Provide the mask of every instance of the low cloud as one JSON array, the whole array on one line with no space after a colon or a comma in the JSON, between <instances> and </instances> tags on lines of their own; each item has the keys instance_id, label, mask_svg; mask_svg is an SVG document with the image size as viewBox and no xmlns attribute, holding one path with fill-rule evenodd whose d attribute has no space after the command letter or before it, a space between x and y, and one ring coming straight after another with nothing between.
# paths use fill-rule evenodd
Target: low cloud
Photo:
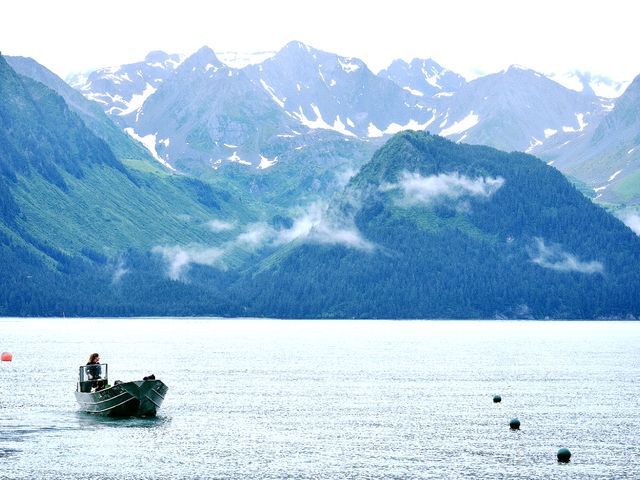
<instances>
[{"instance_id":1,"label":"low cloud","mask_svg":"<svg viewBox=\"0 0 640 480\"><path fill-rule=\"evenodd\" d=\"M295 218L291 227L286 229L276 229L264 223L250 224L245 231L237 237L236 241L252 247L273 246L279 246L294 241L325 244L340 245L362 250L370 251L374 249L374 245L363 237L355 225L352 218L337 218L328 214L328 205L322 202L316 202L310 205Z\"/></svg>"},{"instance_id":2,"label":"low cloud","mask_svg":"<svg viewBox=\"0 0 640 480\"><path fill-rule=\"evenodd\" d=\"M251 250L256 250L266 247L276 247L294 241L323 244L340 245L369 252L375 250L375 245L364 238L355 225L353 219L344 215L328 214L329 210L327 203L317 202L300 211L294 219L290 228L277 229L264 222L253 223L247 226L234 239L224 243L218 247L191 246L187 247L175 246L156 246L151 250L155 253L161 255L167 264L167 275L174 280L184 280L191 264L196 264L224 268L223 257L238 247Z\"/></svg>"},{"instance_id":3,"label":"low cloud","mask_svg":"<svg viewBox=\"0 0 640 480\"><path fill-rule=\"evenodd\" d=\"M360 250L371 251L376 247L364 238L357 228L353 219L345 215L330 214L329 206L322 202L316 202L308 207L306 211L295 219L292 228L279 232L278 242L285 243L295 239L313 243L340 245Z\"/></svg>"},{"instance_id":4,"label":"low cloud","mask_svg":"<svg viewBox=\"0 0 640 480\"><path fill-rule=\"evenodd\" d=\"M116 262L114 266L114 271L112 275L112 283L114 284L119 283L123 276L130 272L128 268L127 269L123 258L119 257Z\"/></svg>"},{"instance_id":5,"label":"low cloud","mask_svg":"<svg viewBox=\"0 0 640 480\"><path fill-rule=\"evenodd\" d=\"M247 226L244 231L236 237L236 242L244 244L249 247L255 247L253 248L261 247L271 242L275 234L275 230L265 223L255 223Z\"/></svg>"},{"instance_id":6,"label":"low cloud","mask_svg":"<svg viewBox=\"0 0 640 480\"><path fill-rule=\"evenodd\" d=\"M364 238L355 226L347 226L333 225L330 223L320 223L309 233L308 240L311 242L316 242L321 244L340 245L369 252L375 250L375 245Z\"/></svg>"},{"instance_id":7,"label":"low cloud","mask_svg":"<svg viewBox=\"0 0 640 480\"><path fill-rule=\"evenodd\" d=\"M638 235L640 236L640 215L633 213L627 213L629 214L624 214L621 218L622 221Z\"/></svg>"},{"instance_id":8,"label":"low cloud","mask_svg":"<svg viewBox=\"0 0 640 480\"><path fill-rule=\"evenodd\" d=\"M535 246L530 252L532 262L546 268L562 272L576 272L588 274L601 273L605 270L602 263L597 261L582 261L575 256L565 251L558 245L546 245L543 239L535 238Z\"/></svg>"},{"instance_id":9,"label":"low cloud","mask_svg":"<svg viewBox=\"0 0 640 480\"><path fill-rule=\"evenodd\" d=\"M221 260L225 250L218 248L209 248L197 246L182 247L178 246L164 247L158 246L153 248L152 252L162 255L168 266L168 276L174 280L184 280L186 274L191 264L205 265L210 266L222 266Z\"/></svg>"},{"instance_id":10,"label":"low cloud","mask_svg":"<svg viewBox=\"0 0 640 480\"><path fill-rule=\"evenodd\" d=\"M346 186L351 179L358 173L358 170L350 168L340 171L336 172L336 178L338 185L342 187Z\"/></svg>"},{"instance_id":11,"label":"low cloud","mask_svg":"<svg viewBox=\"0 0 640 480\"><path fill-rule=\"evenodd\" d=\"M229 231L235 229L235 224L233 223L223 221L215 219L207 222L207 226L214 232L218 233L219 232Z\"/></svg>"},{"instance_id":12,"label":"low cloud","mask_svg":"<svg viewBox=\"0 0 640 480\"><path fill-rule=\"evenodd\" d=\"M448 174L441 174L424 177L418 173L412 173L404 171L401 175L399 182L394 184L387 183L380 186L380 190L385 191L401 190L402 196L398 203L405 206L411 206L421 204L429 204L445 200L456 200L466 197L481 197L488 198L504 184L505 180L501 177L481 177L473 179L462 175L456 172Z\"/></svg>"}]
</instances>

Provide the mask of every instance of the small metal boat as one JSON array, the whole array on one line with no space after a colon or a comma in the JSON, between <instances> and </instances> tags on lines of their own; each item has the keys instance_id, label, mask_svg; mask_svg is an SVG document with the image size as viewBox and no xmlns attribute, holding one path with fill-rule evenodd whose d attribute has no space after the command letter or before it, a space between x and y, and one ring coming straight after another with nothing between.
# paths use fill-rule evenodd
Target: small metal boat
<instances>
[{"instance_id":1,"label":"small metal boat","mask_svg":"<svg viewBox=\"0 0 640 480\"><path fill-rule=\"evenodd\" d=\"M80 366L77 387L75 395L82 411L101 415L121 417L138 416L155 416L163 401L168 388L162 381L158 380L152 375L141 380L126 382L115 381L113 385L109 384L107 364Z\"/></svg>"}]
</instances>

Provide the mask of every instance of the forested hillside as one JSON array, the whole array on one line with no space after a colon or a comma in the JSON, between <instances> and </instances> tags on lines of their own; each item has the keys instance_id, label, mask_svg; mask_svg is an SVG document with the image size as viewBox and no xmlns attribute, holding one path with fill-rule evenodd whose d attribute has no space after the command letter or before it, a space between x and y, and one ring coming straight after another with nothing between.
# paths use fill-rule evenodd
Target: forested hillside
<instances>
[{"instance_id":1,"label":"forested hillside","mask_svg":"<svg viewBox=\"0 0 640 480\"><path fill-rule=\"evenodd\" d=\"M343 217L353 216L353 223L363 242L338 245L302 243L258 273L252 281L253 314L290 317L425 318L586 318L638 316L640 241L631 230L580 194L560 173L532 156L519 153L507 154L490 148L455 144L427 133L403 132L388 142L351 182L335 212Z\"/></svg>"},{"instance_id":2,"label":"forested hillside","mask_svg":"<svg viewBox=\"0 0 640 480\"><path fill-rule=\"evenodd\" d=\"M168 288L181 297L180 285L163 277L164 267L155 266L161 261L150 252L155 245L221 241L220 236L206 225L213 218L251 216L249 204L241 205L231 192L214 188L195 179L154 171L147 173L129 169L117 159L108 145L89 130L78 115L71 111L61 96L40 83L17 74L0 55L0 161L0 315L143 314L150 311L163 312L171 310L162 297ZM133 278L146 280L126 286L121 280L133 271L134 263L139 270ZM195 304L211 296L198 295L190 301Z\"/></svg>"},{"instance_id":3,"label":"forested hillside","mask_svg":"<svg viewBox=\"0 0 640 480\"><path fill-rule=\"evenodd\" d=\"M558 171L530 155L454 143L429 133L408 131L393 136L362 166L377 143L346 139L336 132L307 132L290 140L278 137L278 160L260 159L272 169L248 169L234 161L224 165L225 173L198 178L142 161L125 163L113 153L113 147L93 131L100 126L77 114L54 90L17 73L0 56L0 310L0 315L93 316L198 315L357 318L627 318L640 316L640 239L627 227L579 193Z\"/></svg>"}]
</instances>

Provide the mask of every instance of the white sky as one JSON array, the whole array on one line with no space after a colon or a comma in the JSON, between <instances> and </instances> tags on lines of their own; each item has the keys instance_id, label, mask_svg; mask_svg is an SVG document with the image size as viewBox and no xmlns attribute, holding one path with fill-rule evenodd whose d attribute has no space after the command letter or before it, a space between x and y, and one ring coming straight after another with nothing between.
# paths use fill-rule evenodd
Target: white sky
<instances>
[{"instance_id":1,"label":"white sky","mask_svg":"<svg viewBox=\"0 0 640 480\"><path fill-rule=\"evenodd\" d=\"M315 48L340 55L360 58L376 73L396 59L432 58L445 67L467 76L475 72L489 73L517 64L545 73L561 73L578 68L618 80L630 80L640 73L640 57L636 51L640 36L634 2L629 0L594 1L590 0L361 0L229 0L221 1L199 0L12 0L0 6L0 49L4 54L30 56L64 78L68 73L139 61L151 50L190 54L206 44L217 52L249 52L278 50L291 40L298 40Z\"/></svg>"}]
</instances>

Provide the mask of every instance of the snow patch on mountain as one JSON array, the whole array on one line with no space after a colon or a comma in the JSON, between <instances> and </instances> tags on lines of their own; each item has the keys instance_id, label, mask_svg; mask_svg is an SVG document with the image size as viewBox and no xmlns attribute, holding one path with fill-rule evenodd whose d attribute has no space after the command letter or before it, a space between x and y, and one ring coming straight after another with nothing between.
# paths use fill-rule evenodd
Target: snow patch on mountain
<instances>
[{"instance_id":1,"label":"snow patch on mountain","mask_svg":"<svg viewBox=\"0 0 640 480\"><path fill-rule=\"evenodd\" d=\"M408 123L404 125L400 125L396 123L392 123L385 129L384 133L393 135L401 131L408 130L415 130L420 131L426 129L434 119L434 117L425 123L421 124L412 118Z\"/></svg>"},{"instance_id":2,"label":"snow patch on mountain","mask_svg":"<svg viewBox=\"0 0 640 480\"><path fill-rule=\"evenodd\" d=\"M441 130L439 134L444 137L451 135L464 132L468 130L478 124L479 120L479 116L475 114L472 110L465 118L455 123L449 127Z\"/></svg>"},{"instance_id":3,"label":"snow patch on mountain","mask_svg":"<svg viewBox=\"0 0 640 480\"><path fill-rule=\"evenodd\" d=\"M151 154L155 159L167 168L173 171L177 171L170 163L163 159L157 154L156 147L156 134L150 134L143 137L137 134L133 128L128 127L123 130L135 140L141 143Z\"/></svg>"},{"instance_id":4,"label":"snow patch on mountain","mask_svg":"<svg viewBox=\"0 0 640 480\"><path fill-rule=\"evenodd\" d=\"M283 99L281 99L275 94L275 90L270 86L262 79L260 79L260 82L262 86L265 90L271 97L275 103L279 105L283 109L285 104Z\"/></svg>"},{"instance_id":5,"label":"snow patch on mountain","mask_svg":"<svg viewBox=\"0 0 640 480\"><path fill-rule=\"evenodd\" d=\"M370 122L368 126L368 131L367 136L370 138L378 138L384 136L384 133L371 122Z\"/></svg>"},{"instance_id":6,"label":"snow patch on mountain","mask_svg":"<svg viewBox=\"0 0 640 480\"><path fill-rule=\"evenodd\" d=\"M337 115L333 126L334 130L335 130L345 135L355 137L356 135L346 129L346 125L341 120L339 115Z\"/></svg>"},{"instance_id":7,"label":"snow patch on mountain","mask_svg":"<svg viewBox=\"0 0 640 480\"><path fill-rule=\"evenodd\" d=\"M545 139L546 139L554 135L558 132L558 130L550 128L546 128L548 129L544 129L544 133Z\"/></svg>"},{"instance_id":8,"label":"snow patch on mountain","mask_svg":"<svg viewBox=\"0 0 640 480\"><path fill-rule=\"evenodd\" d=\"M352 73L360 69L360 65L359 64L348 61L351 59L344 59L345 61L344 63L341 59L337 59L343 71L347 73Z\"/></svg>"},{"instance_id":9,"label":"snow patch on mountain","mask_svg":"<svg viewBox=\"0 0 640 480\"><path fill-rule=\"evenodd\" d=\"M251 162L244 160L237 154L237 151L234 151L232 155L227 158L229 161L237 163L244 165L251 166L252 164Z\"/></svg>"},{"instance_id":10,"label":"snow patch on mountain","mask_svg":"<svg viewBox=\"0 0 640 480\"><path fill-rule=\"evenodd\" d=\"M151 83L146 83L146 86L144 90L141 94L134 94L129 102L124 102L127 107L123 110L116 115L122 116L127 115L141 108L143 104L157 89L150 84Z\"/></svg>"},{"instance_id":11,"label":"snow patch on mountain","mask_svg":"<svg viewBox=\"0 0 640 480\"><path fill-rule=\"evenodd\" d=\"M619 170L617 171L609 177L608 182L610 182L614 180L622 171L623 170Z\"/></svg>"},{"instance_id":12,"label":"snow patch on mountain","mask_svg":"<svg viewBox=\"0 0 640 480\"><path fill-rule=\"evenodd\" d=\"M588 124L584 120L584 114L582 113L577 113L575 114L578 125L578 128L567 126L563 126L562 128L563 132L582 132Z\"/></svg>"},{"instance_id":13,"label":"snow patch on mountain","mask_svg":"<svg viewBox=\"0 0 640 480\"><path fill-rule=\"evenodd\" d=\"M537 147L543 144L544 142L534 137L531 138L529 147L525 150L526 153L530 153Z\"/></svg>"},{"instance_id":14,"label":"snow patch on mountain","mask_svg":"<svg viewBox=\"0 0 640 480\"><path fill-rule=\"evenodd\" d=\"M305 116L301 105L298 112L292 112L293 115L302 123L306 126L312 129L321 129L334 130L344 135L356 137L356 135L352 132L346 129L345 125L341 120L339 114L336 118L333 125L328 124L324 119L317 105L311 103L311 107L316 116L316 120L311 120Z\"/></svg>"},{"instance_id":15,"label":"snow patch on mountain","mask_svg":"<svg viewBox=\"0 0 640 480\"><path fill-rule=\"evenodd\" d=\"M260 162L257 168L263 170L268 168L274 165L278 162L278 156L275 157L271 160L266 157L262 156L264 155L259 155L260 157Z\"/></svg>"},{"instance_id":16,"label":"snow patch on mountain","mask_svg":"<svg viewBox=\"0 0 640 480\"><path fill-rule=\"evenodd\" d=\"M435 88L442 90L442 86L438 84L438 80L440 79L440 75L436 74L431 74L433 73L426 71L423 67L422 72L425 77L426 82L431 85Z\"/></svg>"},{"instance_id":17,"label":"snow patch on mountain","mask_svg":"<svg viewBox=\"0 0 640 480\"><path fill-rule=\"evenodd\" d=\"M410 87L407 86L403 87L404 90L409 92L410 93L415 96L422 97L424 96L424 93L418 90L413 89Z\"/></svg>"},{"instance_id":18,"label":"snow patch on mountain","mask_svg":"<svg viewBox=\"0 0 640 480\"><path fill-rule=\"evenodd\" d=\"M100 93L95 93L91 93L83 94L87 99L106 105L110 105L108 101L104 100L104 97L114 100L115 99L111 95ZM116 101L123 101L122 97L118 96ZM112 107L107 113L111 114L114 107Z\"/></svg>"}]
</instances>

